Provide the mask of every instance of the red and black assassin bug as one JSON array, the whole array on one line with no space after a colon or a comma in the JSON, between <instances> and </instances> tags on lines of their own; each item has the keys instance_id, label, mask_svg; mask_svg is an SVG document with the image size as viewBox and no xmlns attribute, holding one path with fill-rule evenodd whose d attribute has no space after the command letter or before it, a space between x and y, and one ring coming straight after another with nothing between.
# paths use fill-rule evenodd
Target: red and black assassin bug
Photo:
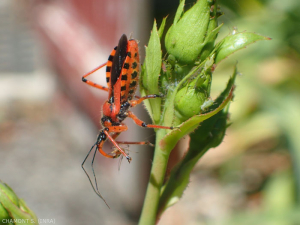
<instances>
[{"instance_id":1,"label":"red and black assassin bug","mask_svg":"<svg viewBox=\"0 0 300 225\"><path fill-rule=\"evenodd\" d=\"M89 85L108 92L108 100L103 104L102 113L101 124L103 128L100 132L95 143L90 150L82 163L82 167L86 174L95 192L106 204L108 206L98 189L97 182L93 166L96 153L98 151L107 158L118 158L121 154L130 162L131 158L118 144L149 144L149 142L122 142L114 140L123 132L129 128L122 121L128 117L130 117L138 125L142 127L168 129L173 129L173 127L169 127L157 125L147 124L136 117L129 109L139 104L146 99L161 97L161 95L156 94L140 97L135 96L135 94L139 80L139 73L140 67L138 45L137 41L133 39L128 40L126 35L124 33L120 39L118 45L114 48L109 57L107 62L99 66L82 77L82 81ZM86 77L105 66L106 64L106 77L107 87L102 86L86 79ZM95 146L95 149L91 164L93 173L95 180L95 188L88 174L84 168L84 164ZM109 139L117 149L109 154L103 151L102 146L107 139ZM133 100L134 97L138 99Z\"/></svg>"}]
</instances>

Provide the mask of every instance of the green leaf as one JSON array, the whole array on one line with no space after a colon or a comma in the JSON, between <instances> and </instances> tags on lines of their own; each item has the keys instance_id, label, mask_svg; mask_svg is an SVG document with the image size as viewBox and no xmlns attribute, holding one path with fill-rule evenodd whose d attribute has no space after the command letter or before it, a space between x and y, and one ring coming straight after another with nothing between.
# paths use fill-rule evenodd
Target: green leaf
<instances>
[{"instance_id":1,"label":"green leaf","mask_svg":"<svg viewBox=\"0 0 300 225\"><path fill-rule=\"evenodd\" d=\"M161 24L159 29L158 32L160 38L162 38L162 37L164 30L166 22L167 17L164 17Z\"/></svg>"},{"instance_id":2,"label":"green leaf","mask_svg":"<svg viewBox=\"0 0 300 225\"><path fill-rule=\"evenodd\" d=\"M143 74L142 81L143 87L146 89L145 92L147 95L152 94L159 94L159 91L158 82L160 74L162 61L162 56L160 40L159 35L157 30L156 21L154 21L154 23L152 31L148 45L146 48L145 69ZM161 100L160 98L157 98L148 100L150 102L151 108L149 111L151 113L155 123L157 124L159 121L161 114Z\"/></svg>"},{"instance_id":3,"label":"green leaf","mask_svg":"<svg viewBox=\"0 0 300 225\"><path fill-rule=\"evenodd\" d=\"M162 119L163 117L163 124L167 126L175 125L176 126L183 122L182 121L176 117L174 115L174 108L176 96L179 91L189 80L198 76L200 71L203 66L204 68L206 64L214 58L213 53L212 56L203 61L197 66L192 69L191 70L175 87L168 88L167 94L165 98L163 114Z\"/></svg>"},{"instance_id":4,"label":"green leaf","mask_svg":"<svg viewBox=\"0 0 300 225\"><path fill-rule=\"evenodd\" d=\"M1 182L0 183L0 205L1 209L0 212L5 213L5 214L0 215L1 223L2 219L10 219L14 220L14 225L18 225L25 224L23 225L32 224L38 224L37 219L37 218L33 212L27 207L23 200L19 199L18 198L14 192L8 185ZM7 215L9 215L9 218L7 218Z\"/></svg>"},{"instance_id":5,"label":"green leaf","mask_svg":"<svg viewBox=\"0 0 300 225\"><path fill-rule=\"evenodd\" d=\"M176 12L173 24L174 25L177 23L183 13L184 6L185 2L185 0L180 0L180 3Z\"/></svg>"},{"instance_id":6,"label":"green leaf","mask_svg":"<svg viewBox=\"0 0 300 225\"><path fill-rule=\"evenodd\" d=\"M205 39L203 44L203 48L201 53L200 58L201 61L205 59L211 52L214 48L215 41L217 37L219 30L223 25L222 23L219 27L218 24L218 13L217 0L215 0L215 1L211 7L209 24L208 25Z\"/></svg>"},{"instance_id":7,"label":"green leaf","mask_svg":"<svg viewBox=\"0 0 300 225\"><path fill-rule=\"evenodd\" d=\"M0 180L0 189L2 192L4 194L9 197L9 198L14 204L19 206L19 200L17 196L13 190L12 190L10 186L4 183Z\"/></svg>"},{"instance_id":8,"label":"green leaf","mask_svg":"<svg viewBox=\"0 0 300 225\"><path fill-rule=\"evenodd\" d=\"M181 124L178 128L173 130L167 134L165 138L162 140L160 144L162 149L173 149L178 141L183 137L188 134L195 130L200 123L215 115L225 107L231 99L233 95L233 92L234 88L232 88L231 91L225 100L214 110L208 113L193 116L193 117Z\"/></svg>"},{"instance_id":9,"label":"green leaf","mask_svg":"<svg viewBox=\"0 0 300 225\"><path fill-rule=\"evenodd\" d=\"M201 53L200 59L203 60L209 55L214 47L215 40L217 36L219 31L223 25L224 24L220 24L219 26L212 30L208 32L204 42L202 45L204 46ZM210 26L209 27L210 29Z\"/></svg>"},{"instance_id":10,"label":"green leaf","mask_svg":"<svg viewBox=\"0 0 300 225\"><path fill-rule=\"evenodd\" d=\"M214 146L220 144L224 136L226 128L227 110L219 112L215 115L208 119L202 122L200 126L192 133L190 134L191 140L190 147L184 159L180 163L179 165L172 170L171 175L169 179L165 185L162 193L161 198L160 206L162 211L174 204L182 197L184 191L187 187L189 180L190 174L195 165L208 149ZM202 138L200 138L203 134L203 129L205 133L211 134L207 136L204 142Z\"/></svg>"},{"instance_id":11,"label":"green leaf","mask_svg":"<svg viewBox=\"0 0 300 225\"><path fill-rule=\"evenodd\" d=\"M228 56L241 49L244 48L253 43L260 40L271 40L270 38L259 35L254 33L248 32L243 32L239 33L235 33L226 37L220 41L217 45L216 50L216 57L215 62L217 63L219 62Z\"/></svg>"},{"instance_id":12,"label":"green leaf","mask_svg":"<svg viewBox=\"0 0 300 225\"><path fill-rule=\"evenodd\" d=\"M191 139L189 152L186 156L187 158L190 157L192 158L199 154L198 150L200 146L206 146L209 148L218 146L221 142L225 133L226 127L227 112L229 108L229 104L227 104L225 110L221 111L217 114L206 120L197 128L195 132L190 135ZM229 80L225 89L218 97L211 106L208 107L208 110L215 110L216 106L224 102L227 97L235 86L234 85L236 77L238 73L236 67L233 74Z\"/></svg>"},{"instance_id":13,"label":"green leaf","mask_svg":"<svg viewBox=\"0 0 300 225\"><path fill-rule=\"evenodd\" d=\"M38 224L38 219L35 214L27 205L23 199L20 199L20 209L21 209L27 213L31 216L31 223L29 224Z\"/></svg>"},{"instance_id":14,"label":"green leaf","mask_svg":"<svg viewBox=\"0 0 300 225\"><path fill-rule=\"evenodd\" d=\"M169 179L166 183L162 191L160 203L159 208L159 215L168 207L176 203L181 197L189 182L189 177L192 170L197 162L210 147L215 147L221 143L225 134L226 128L227 117L229 106L228 102L231 98L233 93L234 86L234 82L236 77L237 72L235 67L233 76L230 79L225 89L219 96L215 101L213 105L209 107L213 112L218 111L218 112L206 120L202 122L200 126L194 132L190 134L191 140L189 149L183 160L172 171ZM222 108L223 109L223 105L227 105L226 109L222 110L219 109ZM169 134L167 137L171 136L173 134Z\"/></svg>"},{"instance_id":15,"label":"green leaf","mask_svg":"<svg viewBox=\"0 0 300 225\"><path fill-rule=\"evenodd\" d=\"M214 103L211 108L210 106L211 111L207 113L193 116L193 117L181 124L178 129L175 129L168 133L163 139L160 144L162 149L166 148L166 149L172 150L176 144L181 138L195 130L199 124L200 123L205 120L213 116L223 109L228 103L231 99L233 95L234 87L234 83L236 76L237 72L236 67L235 67L233 75L230 79L228 83L226 88L214 102Z\"/></svg>"}]
</instances>

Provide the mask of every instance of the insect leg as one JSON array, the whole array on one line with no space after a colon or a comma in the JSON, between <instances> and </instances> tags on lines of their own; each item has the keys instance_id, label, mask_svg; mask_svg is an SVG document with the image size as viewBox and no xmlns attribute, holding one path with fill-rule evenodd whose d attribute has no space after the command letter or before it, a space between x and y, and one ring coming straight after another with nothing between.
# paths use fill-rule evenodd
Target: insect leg
<instances>
[{"instance_id":1,"label":"insect leg","mask_svg":"<svg viewBox=\"0 0 300 225\"><path fill-rule=\"evenodd\" d=\"M173 127L163 126L159 125L147 124L141 120L136 117L132 112L128 111L128 117L129 117L138 125L142 127L152 128L165 129L174 129Z\"/></svg>"},{"instance_id":2,"label":"insect leg","mask_svg":"<svg viewBox=\"0 0 300 225\"><path fill-rule=\"evenodd\" d=\"M119 144L125 144L132 145L130 144L145 145L149 145L153 147L155 146L150 142L148 141L137 142L133 142L121 141L115 141Z\"/></svg>"},{"instance_id":3,"label":"insect leg","mask_svg":"<svg viewBox=\"0 0 300 225\"><path fill-rule=\"evenodd\" d=\"M154 145L150 142L148 141L136 142L120 141L115 141L119 144L125 144L132 145L130 144L145 145L149 145L153 147ZM115 139L119 136L120 133L116 133L112 135L112 138Z\"/></svg>"},{"instance_id":4,"label":"insect leg","mask_svg":"<svg viewBox=\"0 0 300 225\"><path fill-rule=\"evenodd\" d=\"M108 91L108 88L104 86L97 84L91 81L86 79L87 76L91 75L91 74L105 66L106 66L107 62L97 67L83 76L82 79L82 81L93 87L95 87L102 90L107 91Z\"/></svg>"},{"instance_id":5,"label":"insect leg","mask_svg":"<svg viewBox=\"0 0 300 225\"><path fill-rule=\"evenodd\" d=\"M119 157L121 153L116 153L115 155L111 155L103 151L102 147L104 142L103 140L102 142L97 145L97 148L100 153L104 156L108 158L115 158Z\"/></svg>"},{"instance_id":6,"label":"insect leg","mask_svg":"<svg viewBox=\"0 0 300 225\"><path fill-rule=\"evenodd\" d=\"M103 130L107 137L115 146L119 151L119 153L125 156L125 158L128 160L129 164L131 160L132 160L130 156L128 156L125 152L118 144L109 133L110 131L111 133L110 129L114 129L115 127L113 126L108 128L107 127L107 131L106 129ZM126 128L127 131L127 126L124 125L124 129ZM122 127L121 125L120 127ZM113 158L115 158L114 156Z\"/></svg>"},{"instance_id":7,"label":"insect leg","mask_svg":"<svg viewBox=\"0 0 300 225\"><path fill-rule=\"evenodd\" d=\"M143 97L139 97L138 100L131 100L130 103L131 107L133 107L139 104L143 101L147 99L155 98L159 97L163 97L160 95L155 94L151 95L148 95ZM136 95L135 97L137 97Z\"/></svg>"}]
</instances>

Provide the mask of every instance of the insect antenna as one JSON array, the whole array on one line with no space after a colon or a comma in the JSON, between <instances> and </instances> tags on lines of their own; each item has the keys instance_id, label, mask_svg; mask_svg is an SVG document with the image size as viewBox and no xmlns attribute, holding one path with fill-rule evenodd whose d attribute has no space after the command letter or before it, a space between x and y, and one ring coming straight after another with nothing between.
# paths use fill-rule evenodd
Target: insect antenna
<instances>
[{"instance_id":1,"label":"insect antenna","mask_svg":"<svg viewBox=\"0 0 300 225\"><path fill-rule=\"evenodd\" d=\"M100 198L104 201L108 208L110 208L108 204L101 194L100 193L98 189L97 181L96 176L95 174L93 165L96 153L98 150L98 145L97 147L98 142L98 138L96 142L93 146L92 146L85 158L81 165L82 168L87 176L94 191ZM84 165L91 152L95 146L96 146L93 156L91 164L93 175L95 179L95 186L94 185L90 177L84 167ZM95 187L96 186L96 189Z\"/></svg>"}]
</instances>

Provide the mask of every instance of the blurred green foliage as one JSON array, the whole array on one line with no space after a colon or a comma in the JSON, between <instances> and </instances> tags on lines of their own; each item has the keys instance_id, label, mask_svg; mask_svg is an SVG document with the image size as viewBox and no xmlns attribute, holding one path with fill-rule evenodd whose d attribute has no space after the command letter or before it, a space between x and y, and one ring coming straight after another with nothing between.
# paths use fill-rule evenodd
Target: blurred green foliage
<instances>
[{"instance_id":1,"label":"blurred green foliage","mask_svg":"<svg viewBox=\"0 0 300 225\"><path fill-rule=\"evenodd\" d=\"M241 1L221 0L223 15L219 20L232 27L223 28L219 37L221 38L236 27L241 31L254 31L259 34L269 36L273 41L252 45L246 50L239 52L220 64L216 71L218 75L214 80L221 83L233 63L239 60L238 66L243 75L237 79L236 99L230 110L232 123L228 133L232 137L228 149L232 149L234 156L220 167L220 177L223 182L238 182L244 186L244 190L250 202L255 198L258 203L255 207L245 204L243 209L239 209L225 224L300 224L299 208L300 180L300 58L300 1L290 0L285 1L275 0L245 0ZM243 182L249 170L254 171L258 176L250 177L252 181L247 184ZM240 175L233 178L227 174L240 173ZM219 90L218 84L212 87L214 91Z\"/></svg>"},{"instance_id":2,"label":"blurred green foliage","mask_svg":"<svg viewBox=\"0 0 300 225\"><path fill-rule=\"evenodd\" d=\"M15 193L8 185L4 183L0 180L0 225L4 224L9 225L19 225L23 224L25 225L38 224L38 220L36 216L33 211L31 211L23 200L18 198L18 197Z\"/></svg>"}]
</instances>

